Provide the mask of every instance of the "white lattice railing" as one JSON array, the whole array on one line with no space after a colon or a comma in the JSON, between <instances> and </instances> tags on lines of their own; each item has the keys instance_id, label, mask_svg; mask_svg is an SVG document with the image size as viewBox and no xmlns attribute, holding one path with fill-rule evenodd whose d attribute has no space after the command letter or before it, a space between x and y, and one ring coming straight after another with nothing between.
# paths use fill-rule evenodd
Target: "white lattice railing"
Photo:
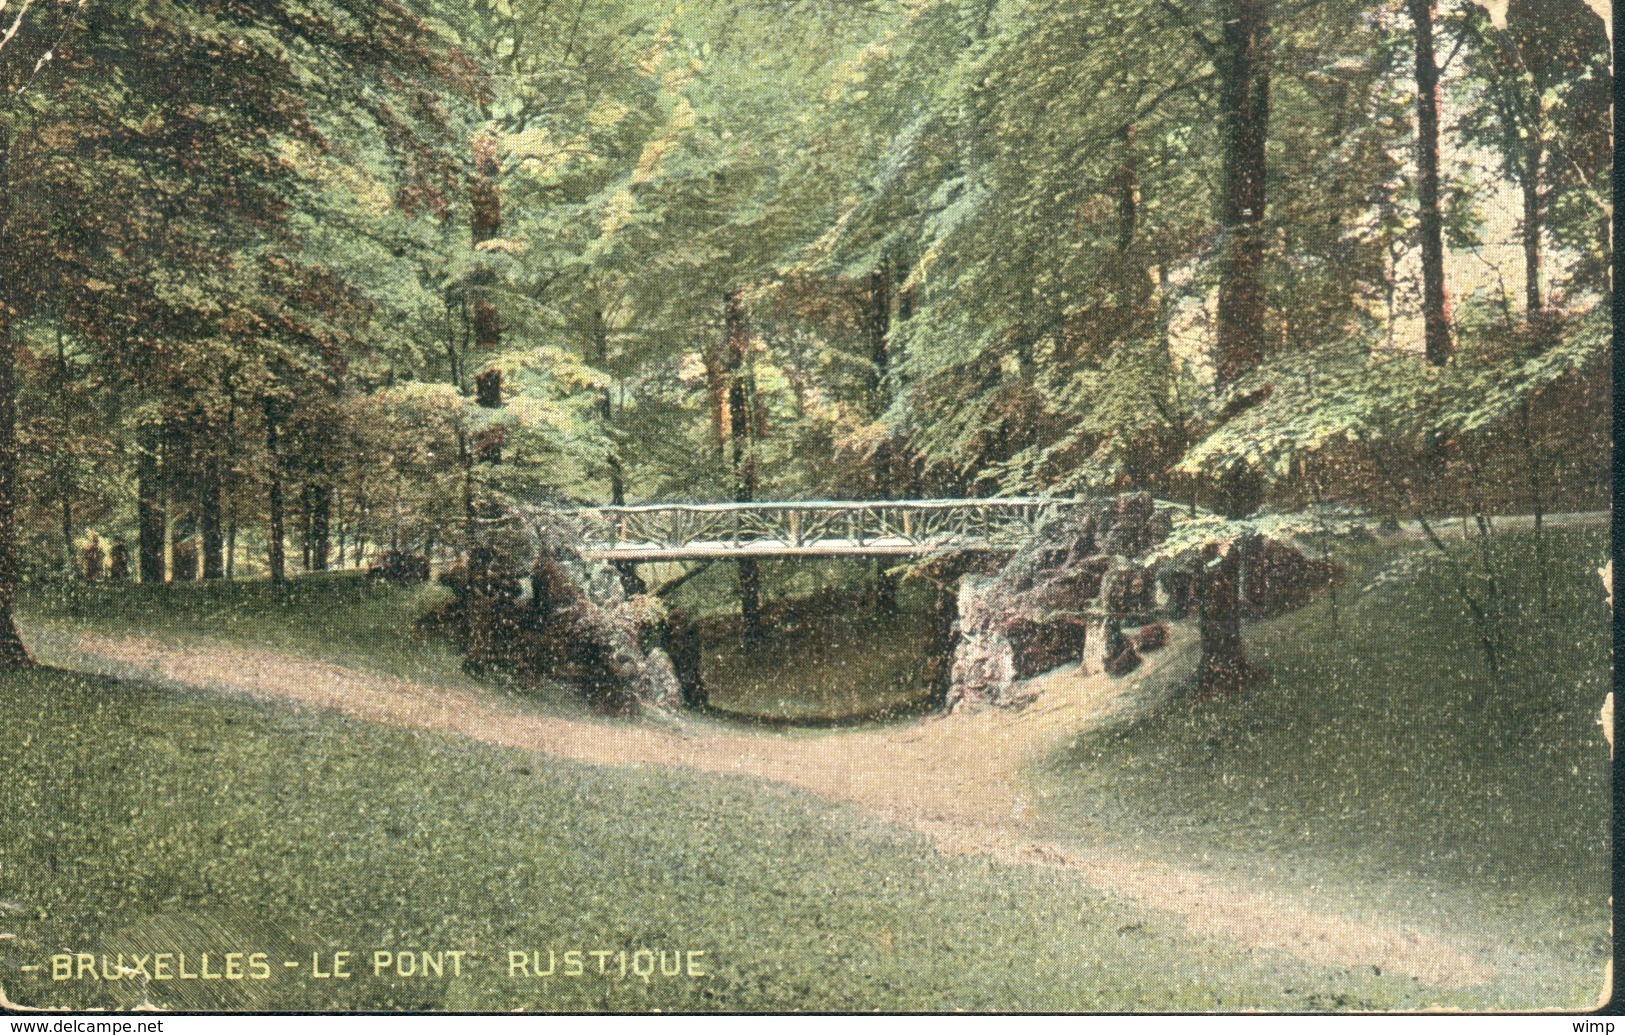
<instances>
[{"instance_id":1,"label":"white lattice railing","mask_svg":"<svg viewBox=\"0 0 1625 1035\"><path fill-rule=\"evenodd\" d=\"M1045 522L1081 501L1038 498L953 500L707 504L668 504L580 509L574 513L583 520L589 555L601 559L666 560L775 555L823 556L920 554L943 549L1003 551L1018 548Z\"/></svg>"}]
</instances>

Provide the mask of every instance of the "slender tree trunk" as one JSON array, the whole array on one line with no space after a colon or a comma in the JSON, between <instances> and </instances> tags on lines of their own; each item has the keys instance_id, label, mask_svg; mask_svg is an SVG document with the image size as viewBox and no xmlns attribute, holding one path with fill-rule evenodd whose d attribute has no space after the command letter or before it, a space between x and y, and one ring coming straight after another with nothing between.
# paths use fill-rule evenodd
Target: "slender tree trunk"
<instances>
[{"instance_id":1,"label":"slender tree trunk","mask_svg":"<svg viewBox=\"0 0 1625 1035\"><path fill-rule=\"evenodd\" d=\"M179 576L176 569L174 546L174 531L176 523L176 510L173 497L166 486L170 476L170 468L165 464L160 467L160 479L165 485L161 495L162 503L163 525L161 532L163 556L162 570L166 571L168 581L174 582ZM166 462L168 457L166 450Z\"/></svg>"},{"instance_id":2,"label":"slender tree trunk","mask_svg":"<svg viewBox=\"0 0 1625 1035\"><path fill-rule=\"evenodd\" d=\"M1537 129L1531 129L1525 144L1524 167L1522 178L1522 217L1521 234L1525 265L1526 322L1532 327L1539 324L1545 308L1542 263L1542 237L1541 172L1545 147Z\"/></svg>"},{"instance_id":3,"label":"slender tree trunk","mask_svg":"<svg viewBox=\"0 0 1625 1035\"><path fill-rule=\"evenodd\" d=\"M10 210L12 192L8 190L12 139L10 123L0 119L0 669L16 670L31 667L33 660L24 646L15 624L14 611L18 592L17 549L18 520L17 475L19 445L16 436L16 343L13 338L12 319L19 300L12 295L20 273L14 266L15 258L7 244L11 239Z\"/></svg>"},{"instance_id":4,"label":"slender tree trunk","mask_svg":"<svg viewBox=\"0 0 1625 1035\"><path fill-rule=\"evenodd\" d=\"M1417 188L1423 284L1423 313L1425 356L1429 363L1440 367L1449 362L1454 350L1445 274L1440 179L1440 85L1434 45L1437 0L1406 0L1414 28L1415 78L1417 89ZM1447 477L1448 450L1442 438L1429 443L1422 459L1424 479L1440 486Z\"/></svg>"},{"instance_id":5,"label":"slender tree trunk","mask_svg":"<svg viewBox=\"0 0 1625 1035\"><path fill-rule=\"evenodd\" d=\"M869 340L869 407L878 419L890 405L890 393L887 387L892 347L892 271L883 263L869 272L868 313L864 319ZM874 562L874 608L882 614L897 614L897 579L886 572L886 557L875 557ZM875 447L869 478L873 479L875 499L890 499L890 451L883 442Z\"/></svg>"},{"instance_id":6,"label":"slender tree trunk","mask_svg":"<svg viewBox=\"0 0 1625 1035\"><path fill-rule=\"evenodd\" d=\"M170 546L171 559L170 563L171 581L194 581L198 579L199 572L197 547L193 535L182 535L183 523L175 514L179 511L179 506L171 504ZM192 515L194 529L197 524L196 514Z\"/></svg>"},{"instance_id":7,"label":"slender tree trunk","mask_svg":"<svg viewBox=\"0 0 1625 1035\"><path fill-rule=\"evenodd\" d=\"M237 550L237 528L235 499L231 499L228 503L225 538L225 555L224 578L229 581L234 580L235 574L235 561Z\"/></svg>"},{"instance_id":8,"label":"slender tree trunk","mask_svg":"<svg viewBox=\"0 0 1625 1035\"><path fill-rule=\"evenodd\" d=\"M206 580L220 579L224 573L223 540L221 523L223 490L220 457L211 451L204 459L201 467L198 506L202 577Z\"/></svg>"},{"instance_id":9,"label":"slender tree trunk","mask_svg":"<svg viewBox=\"0 0 1625 1035\"><path fill-rule=\"evenodd\" d=\"M753 502L756 489L756 473L754 452L749 441L751 433L746 363L749 341L742 290L734 289L725 298L727 410L735 502ZM737 561L739 595L743 635L747 648L759 645L762 639L759 563L754 558Z\"/></svg>"},{"instance_id":10,"label":"slender tree trunk","mask_svg":"<svg viewBox=\"0 0 1625 1035\"><path fill-rule=\"evenodd\" d=\"M476 248L500 235L503 223L500 183L500 160L498 139L483 132L473 141L474 167L469 189L470 203L470 227L472 242ZM497 280L494 271L483 262L469 278L475 290L472 302L472 318L475 349L486 356L501 346L502 326L500 313L490 296Z\"/></svg>"},{"instance_id":11,"label":"slender tree trunk","mask_svg":"<svg viewBox=\"0 0 1625 1035\"><path fill-rule=\"evenodd\" d=\"M883 263L869 273L866 321L866 329L870 350L869 393L872 410L877 420L889 407L891 402L889 389L890 341L893 283L890 269ZM876 608L881 614L895 614L897 610L897 579L887 572L887 558L877 557L874 561L874 596ZM893 491L890 482L890 450L883 441L877 445L872 461L871 475L877 499L891 498Z\"/></svg>"},{"instance_id":12,"label":"slender tree trunk","mask_svg":"<svg viewBox=\"0 0 1625 1035\"><path fill-rule=\"evenodd\" d=\"M957 580L946 584L936 583L933 590L931 624L931 639L927 651L927 661L925 669L925 681L931 693L934 706L939 710L945 707L952 688L953 661L959 639L957 624Z\"/></svg>"},{"instance_id":13,"label":"slender tree trunk","mask_svg":"<svg viewBox=\"0 0 1625 1035\"><path fill-rule=\"evenodd\" d=\"M165 582L165 533L167 522L163 505L158 448L163 436L162 431L150 429L142 435L137 462L137 508L139 581L146 584L158 584Z\"/></svg>"},{"instance_id":14,"label":"slender tree trunk","mask_svg":"<svg viewBox=\"0 0 1625 1035\"><path fill-rule=\"evenodd\" d=\"M224 578L229 581L234 578L235 568L237 521L237 485L235 465L231 464L221 470L222 494L225 500L226 521L224 549ZM236 428L236 396L231 394L227 412L225 441L227 449L235 450L237 445Z\"/></svg>"},{"instance_id":15,"label":"slender tree trunk","mask_svg":"<svg viewBox=\"0 0 1625 1035\"><path fill-rule=\"evenodd\" d=\"M1423 308L1426 359L1435 366L1448 363L1453 351L1450 314L1445 274L1440 178L1440 75L1435 56L1434 31L1436 0L1407 0L1415 37L1415 78L1417 89L1417 184L1423 277Z\"/></svg>"},{"instance_id":16,"label":"slender tree trunk","mask_svg":"<svg viewBox=\"0 0 1625 1035\"><path fill-rule=\"evenodd\" d=\"M279 584L285 581L283 474L279 440L280 434L278 406L274 400L267 398L264 403L267 461L268 493L267 563L270 580Z\"/></svg>"},{"instance_id":17,"label":"slender tree trunk","mask_svg":"<svg viewBox=\"0 0 1625 1035\"><path fill-rule=\"evenodd\" d=\"M719 457L726 458L728 442L733 435L729 417L728 390L729 381L727 353L729 346L729 335L725 334L720 346L704 348L703 352L713 431Z\"/></svg>"},{"instance_id":18,"label":"slender tree trunk","mask_svg":"<svg viewBox=\"0 0 1625 1035\"><path fill-rule=\"evenodd\" d=\"M456 432L457 457L461 474L461 497L463 516L463 543L465 551L472 547L477 538L477 519L475 503L475 489L476 461L467 429L459 423Z\"/></svg>"},{"instance_id":19,"label":"slender tree trunk","mask_svg":"<svg viewBox=\"0 0 1625 1035\"><path fill-rule=\"evenodd\" d=\"M17 552L17 472L19 449L16 433L16 345L4 305L0 305L0 669L14 670L32 667L33 661L17 630L14 614L18 590ZM4 152L0 150L0 173L4 172ZM0 136L0 149L5 146Z\"/></svg>"},{"instance_id":20,"label":"slender tree trunk","mask_svg":"<svg viewBox=\"0 0 1625 1035\"><path fill-rule=\"evenodd\" d=\"M307 570L320 572L328 570L331 547L331 512L332 488L324 482L314 482L309 485L310 494L309 517L309 554Z\"/></svg>"},{"instance_id":21,"label":"slender tree trunk","mask_svg":"<svg viewBox=\"0 0 1625 1035\"><path fill-rule=\"evenodd\" d=\"M65 570L71 575L76 572L74 541L74 525L70 490L65 479L58 484L60 530L64 546Z\"/></svg>"},{"instance_id":22,"label":"slender tree trunk","mask_svg":"<svg viewBox=\"0 0 1625 1035\"><path fill-rule=\"evenodd\" d=\"M612 505L623 506L625 499L624 473L621 460L614 440L614 421L613 390L608 384L599 391L598 414L605 434L611 441L607 465ZM609 350L608 328L602 311L596 308L592 312L592 334L594 349L594 361L601 372L608 373Z\"/></svg>"},{"instance_id":23,"label":"slender tree trunk","mask_svg":"<svg viewBox=\"0 0 1625 1035\"><path fill-rule=\"evenodd\" d=\"M870 367L868 373L868 387L872 412L878 417L890 403L887 385L892 294L891 274L888 268L882 263L868 274L864 327L870 351Z\"/></svg>"},{"instance_id":24,"label":"slender tree trunk","mask_svg":"<svg viewBox=\"0 0 1625 1035\"><path fill-rule=\"evenodd\" d=\"M1267 153L1271 84L1270 0L1230 0L1220 51L1219 121L1223 147L1221 222L1224 237L1220 261L1216 369L1221 392L1261 362L1263 356L1265 301L1262 277L1265 244L1264 221L1267 196ZM1202 656L1198 681L1205 691L1239 689L1252 677L1241 631L1242 560L1250 544L1243 539L1214 548L1217 552L1199 562ZM1219 481L1217 507L1227 518L1238 519L1248 516L1263 502L1262 474L1248 465L1239 465Z\"/></svg>"},{"instance_id":25,"label":"slender tree trunk","mask_svg":"<svg viewBox=\"0 0 1625 1035\"><path fill-rule=\"evenodd\" d=\"M300 562L302 571L309 572L311 568L311 524L312 516L311 483L307 482L300 486L299 499L298 533L301 550Z\"/></svg>"},{"instance_id":26,"label":"slender tree trunk","mask_svg":"<svg viewBox=\"0 0 1625 1035\"><path fill-rule=\"evenodd\" d=\"M336 546L337 550L336 568L341 571L346 569L347 549L351 533L351 516L346 506L346 499L341 491L334 490L334 508L337 514Z\"/></svg>"},{"instance_id":27,"label":"slender tree trunk","mask_svg":"<svg viewBox=\"0 0 1625 1035\"><path fill-rule=\"evenodd\" d=\"M77 570L74 541L74 528L72 508L73 477L68 444L72 434L72 401L69 394L70 376L63 330L59 325L56 330L58 395L60 425L59 430L61 437L57 444L56 485L58 495L60 524L63 543L65 570L71 574Z\"/></svg>"},{"instance_id":28,"label":"slender tree trunk","mask_svg":"<svg viewBox=\"0 0 1625 1035\"><path fill-rule=\"evenodd\" d=\"M607 468L612 506L624 506L626 501L624 468L615 437L613 389L607 383L599 393L598 414L609 445ZM609 352L609 340L608 327L602 311L595 307L592 312L592 331L595 361L600 371L608 374ZM647 592L647 584L639 574L635 562L615 562L615 566L623 591L629 595L638 595Z\"/></svg>"}]
</instances>

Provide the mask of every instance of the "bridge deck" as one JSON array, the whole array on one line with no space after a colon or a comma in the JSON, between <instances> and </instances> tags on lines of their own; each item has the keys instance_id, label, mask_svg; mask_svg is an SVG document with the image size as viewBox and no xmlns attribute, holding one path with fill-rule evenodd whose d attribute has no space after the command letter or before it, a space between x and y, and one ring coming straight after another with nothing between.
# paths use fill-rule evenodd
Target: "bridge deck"
<instances>
[{"instance_id":1,"label":"bridge deck","mask_svg":"<svg viewBox=\"0 0 1625 1035\"><path fill-rule=\"evenodd\" d=\"M1042 524L1080 501L1040 498L1005 498L972 500L838 501L784 503L684 504L590 508L575 512L584 522L588 557L601 560L640 562L740 558L876 556L912 556L947 550L1009 552L1026 543Z\"/></svg>"},{"instance_id":2,"label":"bridge deck","mask_svg":"<svg viewBox=\"0 0 1625 1035\"><path fill-rule=\"evenodd\" d=\"M769 541L748 542L736 544L721 541L697 542L668 547L654 544L627 543L588 548L584 553L589 559L619 561L667 561L736 558L875 556L915 556L946 549L988 552L1007 552L1016 549L1016 544L992 544L976 541L959 542L946 540L928 543L891 538L865 541L847 540L828 540L813 544L798 545Z\"/></svg>"}]
</instances>

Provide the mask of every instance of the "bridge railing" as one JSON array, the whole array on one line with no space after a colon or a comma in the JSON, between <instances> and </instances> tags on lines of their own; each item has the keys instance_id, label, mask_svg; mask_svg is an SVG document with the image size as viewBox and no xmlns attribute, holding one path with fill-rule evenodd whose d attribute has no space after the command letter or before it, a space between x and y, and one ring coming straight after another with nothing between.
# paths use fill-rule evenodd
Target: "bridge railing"
<instances>
[{"instance_id":1,"label":"bridge railing","mask_svg":"<svg viewBox=\"0 0 1625 1035\"><path fill-rule=\"evenodd\" d=\"M670 504L590 508L574 511L582 519L588 551L600 556L684 558L767 555L917 554L939 549L1009 550L1028 540L1041 525L1080 501L1045 498L1001 498L903 501L824 501L777 503Z\"/></svg>"}]
</instances>

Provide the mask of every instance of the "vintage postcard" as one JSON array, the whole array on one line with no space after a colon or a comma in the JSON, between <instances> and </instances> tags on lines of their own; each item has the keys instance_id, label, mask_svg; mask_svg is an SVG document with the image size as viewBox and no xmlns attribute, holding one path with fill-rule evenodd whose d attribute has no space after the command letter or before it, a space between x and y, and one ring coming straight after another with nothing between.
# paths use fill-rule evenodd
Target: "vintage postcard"
<instances>
[{"instance_id":1,"label":"vintage postcard","mask_svg":"<svg viewBox=\"0 0 1625 1035\"><path fill-rule=\"evenodd\" d=\"M13 1025L81 1013L1263 1013L1597 1011L1612 997L1613 37L1607 0L0 0L0 1003Z\"/></svg>"}]
</instances>

